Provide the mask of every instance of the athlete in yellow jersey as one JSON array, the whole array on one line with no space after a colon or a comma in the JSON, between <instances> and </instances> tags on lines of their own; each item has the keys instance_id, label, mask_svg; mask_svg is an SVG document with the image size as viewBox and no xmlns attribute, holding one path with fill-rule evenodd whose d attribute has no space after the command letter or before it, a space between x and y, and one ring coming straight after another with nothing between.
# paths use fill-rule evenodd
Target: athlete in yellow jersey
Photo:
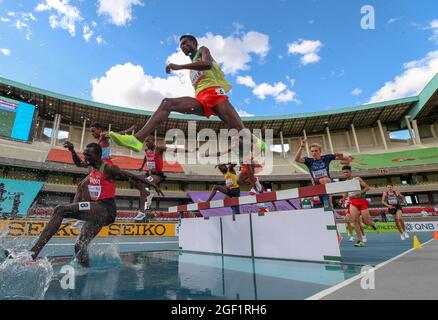
<instances>
[{"instance_id":1,"label":"athlete in yellow jersey","mask_svg":"<svg viewBox=\"0 0 438 320\"><path fill-rule=\"evenodd\" d=\"M238 183L239 179L236 172L234 168L238 165L236 164L230 164L226 165L221 163L220 165L216 166L221 172L224 175L225 185L216 185L214 186L209 198L205 202L210 202L215 196L218 191L222 193L231 198L236 197L240 197L240 187ZM239 207L235 206L236 207L231 207L233 214L240 214Z\"/></svg>"},{"instance_id":2,"label":"athlete in yellow jersey","mask_svg":"<svg viewBox=\"0 0 438 320\"><path fill-rule=\"evenodd\" d=\"M208 48L204 47L198 48L198 43L196 37L189 35L185 35L180 38L180 47L184 54L192 59L192 63L183 65L179 65L171 63L166 67L166 71L169 75L172 70L190 70L190 76L195 90L196 98L189 97L173 98L165 98L157 110L142 129L134 135L121 135L111 132L110 136L112 140L119 145L125 147L134 151L139 152L143 149L143 142L148 135L153 134L154 130L168 118L171 112L175 112L209 117L212 115L216 115L232 129L237 129L239 132L245 128L243 123L234 107L230 103L226 94L231 89L231 85L225 80L223 72L213 58ZM266 147L263 142L262 147Z\"/></svg>"}]
</instances>

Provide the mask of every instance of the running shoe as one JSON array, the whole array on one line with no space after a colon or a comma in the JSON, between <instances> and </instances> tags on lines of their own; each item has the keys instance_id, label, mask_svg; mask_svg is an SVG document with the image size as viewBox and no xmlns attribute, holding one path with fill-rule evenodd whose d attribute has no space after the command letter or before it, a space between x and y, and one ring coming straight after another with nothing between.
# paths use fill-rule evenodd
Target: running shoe
<instances>
[{"instance_id":1,"label":"running shoe","mask_svg":"<svg viewBox=\"0 0 438 320\"><path fill-rule=\"evenodd\" d=\"M124 134L126 135L121 135L117 133L113 132L110 132L109 135L112 141L113 141L118 145L126 148L133 151L137 152L141 152L143 149L143 143L142 143L135 137L136 136Z\"/></svg>"},{"instance_id":2,"label":"running shoe","mask_svg":"<svg viewBox=\"0 0 438 320\"><path fill-rule=\"evenodd\" d=\"M134 219L136 221L141 221L145 219L146 218L146 214L140 211L139 211L137 215Z\"/></svg>"},{"instance_id":3,"label":"running shoe","mask_svg":"<svg viewBox=\"0 0 438 320\"><path fill-rule=\"evenodd\" d=\"M69 228L72 230L74 230L81 229L85 222L85 221L78 220Z\"/></svg>"},{"instance_id":4,"label":"running shoe","mask_svg":"<svg viewBox=\"0 0 438 320\"><path fill-rule=\"evenodd\" d=\"M365 236L362 237L362 242L365 243L367 243L367 237Z\"/></svg>"},{"instance_id":5,"label":"running shoe","mask_svg":"<svg viewBox=\"0 0 438 320\"><path fill-rule=\"evenodd\" d=\"M351 238L350 236L349 242L353 242L357 239L356 238L352 236Z\"/></svg>"},{"instance_id":6,"label":"running shoe","mask_svg":"<svg viewBox=\"0 0 438 320\"><path fill-rule=\"evenodd\" d=\"M365 245L362 241L358 241L353 245L356 247L364 247Z\"/></svg>"},{"instance_id":7,"label":"running shoe","mask_svg":"<svg viewBox=\"0 0 438 320\"><path fill-rule=\"evenodd\" d=\"M256 195L257 193L256 189L252 188L250 191L250 195Z\"/></svg>"},{"instance_id":8,"label":"running shoe","mask_svg":"<svg viewBox=\"0 0 438 320\"><path fill-rule=\"evenodd\" d=\"M404 234L400 234L401 241L402 239L403 241L407 239L406 238Z\"/></svg>"},{"instance_id":9,"label":"running shoe","mask_svg":"<svg viewBox=\"0 0 438 320\"><path fill-rule=\"evenodd\" d=\"M406 231L404 234L405 239L409 239L410 237L408 233Z\"/></svg>"},{"instance_id":10,"label":"running shoe","mask_svg":"<svg viewBox=\"0 0 438 320\"><path fill-rule=\"evenodd\" d=\"M263 187L260 182L258 177L257 179L256 177L256 181L255 185L256 189L258 192L262 192L263 191Z\"/></svg>"}]
</instances>

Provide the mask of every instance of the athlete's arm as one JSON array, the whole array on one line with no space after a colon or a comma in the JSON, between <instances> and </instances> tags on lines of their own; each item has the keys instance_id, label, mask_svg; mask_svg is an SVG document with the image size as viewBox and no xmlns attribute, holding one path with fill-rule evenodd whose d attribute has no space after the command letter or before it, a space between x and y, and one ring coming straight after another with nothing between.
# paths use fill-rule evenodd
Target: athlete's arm
<instances>
[{"instance_id":1,"label":"athlete's arm","mask_svg":"<svg viewBox=\"0 0 438 320\"><path fill-rule=\"evenodd\" d=\"M88 164L79 157L74 149L74 145L70 142L69 141L65 141L64 143L64 147L68 149L71 153L73 161L77 167L84 167L84 168L88 167Z\"/></svg>"},{"instance_id":2,"label":"athlete's arm","mask_svg":"<svg viewBox=\"0 0 438 320\"><path fill-rule=\"evenodd\" d=\"M106 172L115 178L118 178L124 180L132 180L143 183L144 184L150 185L151 183L147 181L144 177L140 176L138 176L127 171L121 170L118 166L114 165L110 165L108 166L107 167Z\"/></svg>"},{"instance_id":3,"label":"athlete's arm","mask_svg":"<svg viewBox=\"0 0 438 320\"><path fill-rule=\"evenodd\" d=\"M371 189L370 188L367 183L365 183L363 179L359 177L357 177L357 179L359 182L362 188L361 191L356 192L352 197L360 196L363 192L367 192Z\"/></svg>"},{"instance_id":4,"label":"athlete's arm","mask_svg":"<svg viewBox=\"0 0 438 320\"><path fill-rule=\"evenodd\" d=\"M301 163L305 163L305 161L302 157L302 152L307 142L307 140L306 139L302 139L300 142L300 146L295 156L295 162Z\"/></svg>"},{"instance_id":5,"label":"athlete's arm","mask_svg":"<svg viewBox=\"0 0 438 320\"><path fill-rule=\"evenodd\" d=\"M340 153L335 153L335 155L336 159L334 160L340 160L346 163L350 163L353 159L353 157L349 156L345 156L344 154Z\"/></svg>"},{"instance_id":6,"label":"athlete's arm","mask_svg":"<svg viewBox=\"0 0 438 320\"><path fill-rule=\"evenodd\" d=\"M211 69L213 65L213 59L210 52L208 48L204 47L202 47L198 50L201 54L201 60L193 63L182 65L173 64L173 63L169 64L166 68L166 74L170 74L171 70L188 70L203 71Z\"/></svg>"},{"instance_id":7,"label":"athlete's arm","mask_svg":"<svg viewBox=\"0 0 438 320\"><path fill-rule=\"evenodd\" d=\"M407 206L408 205L404 196L399 192L397 192L397 195L402 199L403 203L403 205Z\"/></svg>"},{"instance_id":8,"label":"athlete's arm","mask_svg":"<svg viewBox=\"0 0 438 320\"><path fill-rule=\"evenodd\" d=\"M139 171L143 171L145 165L147 161L147 157L145 156L142 164L140 168L139 167Z\"/></svg>"}]
</instances>

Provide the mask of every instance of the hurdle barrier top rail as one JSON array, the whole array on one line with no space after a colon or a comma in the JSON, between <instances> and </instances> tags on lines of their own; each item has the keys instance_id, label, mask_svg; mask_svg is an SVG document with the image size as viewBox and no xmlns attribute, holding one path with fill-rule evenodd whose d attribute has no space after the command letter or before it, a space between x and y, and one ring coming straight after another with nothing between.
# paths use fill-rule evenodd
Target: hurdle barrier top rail
<instances>
[{"instance_id":1,"label":"hurdle barrier top rail","mask_svg":"<svg viewBox=\"0 0 438 320\"><path fill-rule=\"evenodd\" d=\"M223 200L219 200L208 202L203 202L171 207L169 207L168 212L173 213L188 212L212 209L254 204L267 202L271 202L311 197L329 195L360 191L361 187L359 181L355 179L346 181L319 185L311 186L279 191L247 196L232 198L228 198Z\"/></svg>"}]
</instances>

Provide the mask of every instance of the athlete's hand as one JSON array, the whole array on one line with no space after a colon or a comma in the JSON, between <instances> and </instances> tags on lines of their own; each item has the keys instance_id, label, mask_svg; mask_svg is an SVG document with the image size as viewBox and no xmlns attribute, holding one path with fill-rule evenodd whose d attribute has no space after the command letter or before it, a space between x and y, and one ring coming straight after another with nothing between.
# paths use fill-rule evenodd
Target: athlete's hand
<instances>
[{"instance_id":1,"label":"athlete's hand","mask_svg":"<svg viewBox=\"0 0 438 320\"><path fill-rule=\"evenodd\" d=\"M307 142L307 139L301 139L300 143L300 147L303 148L304 148Z\"/></svg>"},{"instance_id":2,"label":"athlete's hand","mask_svg":"<svg viewBox=\"0 0 438 320\"><path fill-rule=\"evenodd\" d=\"M170 74L172 70L176 71L181 70L180 66L176 64L170 63L172 64L167 65L166 68L166 73L169 74Z\"/></svg>"},{"instance_id":3,"label":"athlete's hand","mask_svg":"<svg viewBox=\"0 0 438 320\"><path fill-rule=\"evenodd\" d=\"M69 150L69 151L73 151L74 150L74 146L71 142L67 141L65 141L63 146L65 146L63 147Z\"/></svg>"}]
</instances>

